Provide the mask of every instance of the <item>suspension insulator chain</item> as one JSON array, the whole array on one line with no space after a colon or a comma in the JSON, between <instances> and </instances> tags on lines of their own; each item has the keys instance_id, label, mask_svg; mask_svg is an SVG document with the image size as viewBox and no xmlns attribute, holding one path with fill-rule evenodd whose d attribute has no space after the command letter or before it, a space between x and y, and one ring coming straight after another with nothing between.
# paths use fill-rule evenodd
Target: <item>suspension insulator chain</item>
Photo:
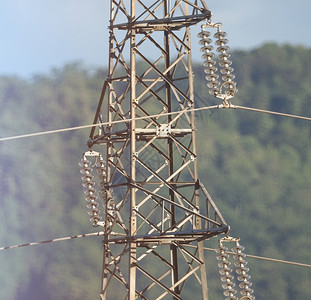
<instances>
[{"instance_id":1,"label":"suspension insulator chain","mask_svg":"<svg viewBox=\"0 0 311 300\"><path fill-rule=\"evenodd\" d=\"M215 251L219 254L216 258L221 261L218 265L221 276L222 286L224 290L225 300L253 300L256 298L252 295L254 291L250 288L252 284L249 280L250 279L250 275L246 273L250 270L246 267L247 263L245 259L246 255L243 253L244 247L239 244L239 238L225 237L219 240L219 246ZM234 281L235 277L231 275L232 269L229 267L231 263L229 259L228 248L223 245L224 242L234 242L236 247L232 247L235 270L237 274L237 279L240 283L239 282L240 293L243 297L239 298L236 296L237 290L233 289L235 285Z\"/></svg>"},{"instance_id":2,"label":"suspension insulator chain","mask_svg":"<svg viewBox=\"0 0 311 300\"><path fill-rule=\"evenodd\" d=\"M222 75L222 79L223 83L221 86L221 94L226 96L227 98L229 97L233 97L236 92L237 92L236 87L236 83L232 80L236 77L231 73L235 70L231 66L233 61L229 60L229 59L231 55L229 52L230 48L226 45L229 41L225 38L227 34L219 29L218 28L218 32L214 33L214 37L218 39L215 42L218 47L216 50L220 53L218 56L218 61L220 68L221 66L220 72Z\"/></svg>"},{"instance_id":3,"label":"suspension insulator chain","mask_svg":"<svg viewBox=\"0 0 311 300\"><path fill-rule=\"evenodd\" d=\"M84 189L85 198L87 205L88 210L87 212L90 216L90 220L94 226L100 226L99 221L100 222L102 218L100 214L99 205L97 201L98 198L103 198L104 192L104 187L106 179L105 164L101 156L98 152L92 151L88 151L83 154L80 163L79 161L80 168L81 166L80 172L83 176L81 177L82 181L82 185ZM95 165L99 173L99 179L98 179L100 187L100 197L98 196L95 188L96 182L92 173ZM86 157L94 157L100 160L96 164L92 163L93 162Z\"/></svg>"},{"instance_id":4,"label":"suspension insulator chain","mask_svg":"<svg viewBox=\"0 0 311 300\"><path fill-rule=\"evenodd\" d=\"M103 201L103 206L106 202L106 186L107 182L106 169L106 163L100 155L99 161L96 164L96 170L99 174L99 184L100 188L99 192L101 197L100 197Z\"/></svg>"},{"instance_id":5,"label":"suspension insulator chain","mask_svg":"<svg viewBox=\"0 0 311 300\"><path fill-rule=\"evenodd\" d=\"M208 81L207 86L209 89L209 93L214 96L223 100L223 102L227 102L227 100L233 97L237 92L236 83L232 80L236 77L232 73L234 70L232 66L232 61L229 59L231 55L229 52L230 48L227 45L228 41L225 37L227 36L226 32L220 30L221 24L219 23L215 24L211 23L207 23L201 26L201 31L198 35L199 39L200 37L199 43L202 47L199 50L205 53L201 56L204 61L204 72L208 75L204 78ZM212 44L211 33L205 28L216 28L217 32L212 36L216 39L215 44L217 47L218 56L217 57L218 67L216 67L216 61L214 58L215 54L212 52L213 48Z\"/></svg>"},{"instance_id":6,"label":"suspension insulator chain","mask_svg":"<svg viewBox=\"0 0 311 300\"><path fill-rule=\"evenodd\" d=\"M112 225L115 218L116 212L116 206L114 200L113 191L111 188L107 190L107 182L106 167L106 163L100 155L98 162L96 164L96 170L99 174L98 178L99 180L99 185L100 187L99 194L102 201L105 214L106 218L106 231L109 231L109 227Z\"/></svg>"},{"instance_id":7,"label":"suspension insulator chain","mask_svg":"<svg viewBox=\"0 0 311 300\"><path fill-rule=\"evenodd\" d=\"M94 170L91 166L91 161L89 160L84 156L79 164L81 168L80 171L83 176L81 177L82 181L82 185L84 189L85 199L87 203L88 213L90 216L90 220L93 224L95 227L100 220L101 220L100 211L98 208L99 204L96 200L97 200L98 196L96 194L96 190L94 187L95 185L94 176L90 173Z\"/></svg>"},{"instance_id":8,"label":"suspension insulator chain","mask_svg":"<svg viewBox=\"0 0 311 300\"><path fill-rule=\"evenodd\" d=\"M198 37L202 39L200 39L199 44L203 46L199 50L204 53L201 57L205 60L203 64L205 68L204 67L204 72L207 74L206 79L208 81L207 85L209 89L209 93L213 95L217 95L218 94L220 82L218 81L219 75L215 72L217 72L216 61L213 59L215 55L212 51L213 50L213 46L211 45L212 41L209 37L211 35L209 31L202 29L202 30L198 35Z\"/></svg>"},{"instance_id":9,"label":"suspension insulator chain","mask_svg":"<svg viewBox=\"0 0 311 300\"><path fill-rule=\"evenodd\" d=\"M236 260L234 264L236 267L236 272L238 275L237 279L241 282L239 285L240 289L240 293L243 297L240 299L247 299L252 300L256 298L250 295L253 294L254 290L250 288L252 284L249 280L251 275L247 274L249 270L250 269L246 267L247 263L245 259L246 255L242 252L245 248L239 244L239 241L236 241L236 246L232 248L232 251L236 254L232 257Z\"/></svg>"},{"instance_id":10,"label":"suspension insulator chain","mask_svg":"<svg viewBox=\"0 0 311 300\"><path fill-rule=\"evenodd\" d=\"M230 274L233 271L230 267L231 262L228 260L229 256L230 255L225 252L229 249L227 247L223 246L222 242L220 240L219 245L219 246L216 250L216 252L220 254L216 257L220 262L218 263L219 271L219 272L221 276L221 281L224 282L222 286L224 290L223 294L226 296L225 300L234 300L239 299L234 295L238 292L234 289L235 284L232 280L234 279L234 276Z\"/></svg>"}]
</instances>

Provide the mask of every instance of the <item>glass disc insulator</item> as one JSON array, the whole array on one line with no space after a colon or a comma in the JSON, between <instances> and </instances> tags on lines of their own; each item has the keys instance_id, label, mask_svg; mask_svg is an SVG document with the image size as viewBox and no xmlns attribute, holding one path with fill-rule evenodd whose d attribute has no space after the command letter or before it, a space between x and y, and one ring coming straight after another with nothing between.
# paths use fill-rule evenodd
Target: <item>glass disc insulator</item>
<instances>
[{"instance_id":1,"label":"glass disc insulator","mask_svg":"<svg viewBox=\"0 0 311 300\"><path fill-rule=\"evenodd\" d=\"M213 50L213 46L209 45L206 45L200 48L201 53L202 52L208 52L212 50Z\"/></svg>"},{"instance_id":2,"label":"glass disc insulator","mask_svg":"<svg viewBox=\"0 0 311 300\"><path fill-rule=\"evenodd\" d=\"M218 54L218 59L222 61L225 61L229 59L231 55L230 53L223 53L219 55Z\"/></svg>"},{"instance_id":3,"label":"glass disc insulator","mask_svg":"<svg viewBox=\"0 0 311 300\"><path fill-rule=\"evenodd\" d=\"M204 38L209 36L212 34L208 31L200 31L202 32L198 33L197 37L200 38Z\"/></svg>"},{"instance_id":4,"label":"glass disc insulator","mask_svg":"<svg viewBox=\"0 0 311 300\"><path fill-rule=\"evenodd\" d=\"M230 73L234 71L234 68L232 67L223 67L225 68L221 68L220 71L223 75L224 74Z\"/></svg>"},{"instance_id":5,"label":"glass disc insulator","mask_svg":"<svg viewBox=\"0 0 311 300\"><path fill-rule=\"evenodd\" d=\"M213 58L214 57L214 53L210 52L204 54L200 57L203 59L208 60Z\"/></svg>"},{"instance_id":6,"label":"glass disc insulator","mask_svg":"<svg viewBox=\"0 0 311 300\"><path fill-rule=\"evenodd\" d=\"M210 67L215 65L216 63L216 61L211 59L210 60L204 61L203 64L205 67Z\"/></svg>"},{"instance_id":7,"label":"glass disc insulator","mask_svg":"<svg viewBox=\"0 0 311 300\"><path fill-rule=\"evenodd\" d=\"M219 52L226 52L230 50L230 47L229 46L221 45L223 46L219 46L216 50Z\"/></svg>"},{"instance_id":8,"label":"glass disc insulator","mask_svg":"<svg viewBox=\"0 0 311 300\"><path fill-rule=\"evenodd\" d=\"M210 75L215 73L216 71L217 73L217 67L213 66L212 66L208 68L205 68L204 71L205 73Z\"/></svg>"},{"instance_id":9,"label":"glass disc insulator","mask_svg":"<svg viewBox=\"0 0 311 300\"><path fill-rule=\"evenodd\" d=\"M223 31L219 31L215 33L214 36L214 37L218 39L223 38L225 38L227 35L227 33Z\"/></svg>"},{"instance_id":10,"label":"glass disc insulator","mask_svg":"<svg viewBox=\"0 0 311 300\"><path fill-rule=\"evenodd\" d=\"M235 75L231 74L226 74L222 76L222 79L224 82L229 81L235 78Z\"/></svg>"},{"instance_id":11,"label":"glass disc insulator","mask_svg":"<svg viewBox=\"0 0 311 300\"><path fill-rule=\"evenodd\" d=\"M217 45L223 45L228 43L229 41L226 39L218 39L220 40L216 40L215 43Z\"/></svg>"}]
</instances>

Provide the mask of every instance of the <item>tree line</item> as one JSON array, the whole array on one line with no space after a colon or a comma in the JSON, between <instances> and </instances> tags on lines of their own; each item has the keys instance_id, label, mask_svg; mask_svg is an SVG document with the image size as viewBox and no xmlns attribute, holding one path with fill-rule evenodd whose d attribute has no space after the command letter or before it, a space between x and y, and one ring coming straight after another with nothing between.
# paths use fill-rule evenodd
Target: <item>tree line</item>
<instances>
[{"instance_id":1,"label":"tree line","mask_svg":"<svg viewBox=\"0 0 311 300\"><path fill-rule=\"evenodd\" d=\"M231 228L231 235L240 237L247 253L263 256L307 263L311 263L310 240L311 227L309 217L311 213L310 199L311 189L311 122L245 111L220 109L196 114L199 139L200 178L209 191ZM82 192L78 162L83 152L87 150L88 129L58 134L4 142L0 142L1 190L0 246L16 244L90 232L93 230L89 223ZM46 74L36 75L30 81L14 76L0 76L0 130L1 137L88 124L92 122L103 82L106 76L106 69L89 71L87 67L77 63L72 63ZM78 240L0 252L2 290L0 289L0 299L97 299L100 287L102 249L100 238L87 238ZM233 104L311 117L310 101L311 97L311 50L300 46L267 44L249 51L234 51L232 55L239 92L232 100ZM311 269L248 259L253 285L257 299L309 299L311 294L310 284ZM217 104L217 99L208 94L202 65L197 62L194 66L195 77L196 107ZM207 269L210 298L216 300L223 298L215 253L207 252ZM217 247L217 238L207 241L206 246ZM195 296L195 290L188 293Z\"/></svg>"}]
</instances>

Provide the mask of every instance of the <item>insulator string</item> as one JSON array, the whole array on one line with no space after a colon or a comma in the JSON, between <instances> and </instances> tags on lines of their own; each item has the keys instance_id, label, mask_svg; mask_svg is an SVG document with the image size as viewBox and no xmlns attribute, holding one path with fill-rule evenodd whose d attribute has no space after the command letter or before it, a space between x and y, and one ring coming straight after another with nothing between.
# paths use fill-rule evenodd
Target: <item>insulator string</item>
<instances>
[{"instance_id":1,"label":"insulator string","mask_svg":"<svg viewBox=\"0 0 311 300\"><path fill-rule=\"evenodd\" d=\"M235 284L232 280L235 278L231 274L233 270L230 266L231 262L228 260L229 256L230 255L225 252L229 249L225 247L220 241L219 246L216 250L216 251L219 255L215 258L221 262L219 264L218 262L219 272L221 276L221 281L224 282L222 286L224 290L223 294L226 296L225 300L235 300L238 298L234 295L238 292L236 291L238 290L234 289Z\"/></svg>"},{"instance_id":2,"label":"insulator string","mask_svg":"<svg viewBox=\"0 0 311 300\"><path fill-rule=\"evenodd\" d=\"M95 151L88 151L83 154L79 164L81 168L80 171L83 175L81 178L88 210L87 212L90 216L90 220L94 226L104 226L107 233L111 231L117 211L113 194L113 189L109 185L107 181L107 165L101 154ZM101 212L100 206L103 208Z\"/></svg>"},{"instance_id":3,"label":"insulator string","mask_svg":"<svg viewBox=\"0 0 311 300\"><path fill-rule=\"evenodd\" d=\"M98 226L100 221L102 220L101 211L99 208L100 204L97 200L101 201L104 207L104 211L106 211L105 207L106 203L106 194L105 190L106 182L106 164L102 157L100 153L93 151L88 151L83 154L80 163L79 161L80 168L81 166L80 172L83 176L81 178L86 201L88 210L87 212L90 216L90 220L94 226ZM98 174L96 182L93 173L94 167ZM88 159L89 156L95 158L95 163ZM96 186L99 188L99 192L97 191Z\"/></svg>"},{"instance_id":4,"label":"insulator string","mask_svg":"<svg viewBox=\"0 0 311 300\"><path fill-rule=\"evenodd\" d=\"M228 45L228 39L226 39L227 33L220 29L221 25L220 23L216 24L208 22L201 26L201 31L198 35L198 38L200 38L199 43L201 46L200 51L205 53L201 56L204 60L203 64L204 68L204 72L208 75L206 75L207 85L210 94L227 102L227 100L233 97L237 93L236 84L233 80L236 77L232 74L234 70L231 66L233 62L229 59L231 55L229 51L230 49ZM212 44L211 33L205 28L216 28L217 32L212 36L215 38L216 52L218 52L217 61L217 67L216 65L216 61L214 58L215 54L212 50L215 48L210 44Z\"/></svg>"},{"instance_id":5,"label":"insulator string","mask_svg":"<svg viewBox=\"0 0 311 300\"><path fill-rule=\"evenodd\" d=\"M239 244L239 241L234 241L236 242L236 246L232 248L232 250L235 254L233 256L234 260L235 258L235 263L234 263L236 267L237 278L241 283L239 284L240 290L240 294L250 300L254 299L251 295L254 291L250 288L253 284L248 280L250 279L250 275L248 274L249 268L246 267L247 263L245 259L246 255L242 252L245 248Z\"/></svg>"},{"instance_id":6,"label":"insulator string","mask_svg":"<svg viewBox=\"0 0 311 300\"><path fill-rule=\"evenodd\" d=\"M247 263L245 257L247 256L243 253L244 247L239 244L239 238L235 238L226 236L219 240L219 245L215 252L219 254L216 258L221 261L218 265L221 276L222 286L224 290L223 294L226 296L225 300L238 300L239 298L235 295L238 290L234 289L235 283L232 281L235 279L234 275L229 274L232 272L232 268L229 267L231 263L229 259L228 248L223 245L224 242L231 242L235 243L235 247L232 248L234 263L235 271L237 275L237 280L240 282L238 286L242 297L240 299L254 300L256 298L252 295L254 290L250 288L252 284L249 280L250 280L250 275L248 274L249 268L246 267Z\"/></svg>"}]
</instances>

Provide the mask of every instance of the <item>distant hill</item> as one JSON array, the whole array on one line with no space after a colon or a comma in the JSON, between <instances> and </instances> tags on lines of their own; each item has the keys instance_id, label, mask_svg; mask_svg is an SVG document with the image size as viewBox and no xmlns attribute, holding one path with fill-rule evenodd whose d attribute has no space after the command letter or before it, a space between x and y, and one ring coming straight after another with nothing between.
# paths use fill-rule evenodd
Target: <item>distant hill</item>
<instances>
[{"instance_id":1,"label":"distant hill","mask_svg":"<svg viewBox=\"0 0 311 300\"><path fill-rule=\"evenodd\" d=\"M311 189L311 122L247 111L222 109L197 113L199 142L200 176L231 228L231 235L240 237L247 253L311 264L311 225L310 221L311 209L310 201ZM0 246L36 241L95 231L89 222L83 197L78 162L83 152L87 150L88 129L64 133L0 142L0 204ZM0 137L88 124L92 122L106 72L100 69L91 73L84 65L70 64L27 81L17 77L0 77ZM21 299L42 300L67 299L74 300L97 299L100 287L102 251L100 238L87 238L71 241L4 251L0 251L1 281L0 299L14 300ZM232 100L234 104L311 117L311 49L286 45L267 44L251 51L235 51L232 56L239 92ZM257 260L248 258L256 299L309 299L311 295L311 269ZM202 107L220 102L208 94L202 65L194 65L195 75L196 107ZM211 300L223 299L215 254L207 252L208 282ZM217 237L205 243L209 247L217 246Z\"/></svg>"}]
</instances>

